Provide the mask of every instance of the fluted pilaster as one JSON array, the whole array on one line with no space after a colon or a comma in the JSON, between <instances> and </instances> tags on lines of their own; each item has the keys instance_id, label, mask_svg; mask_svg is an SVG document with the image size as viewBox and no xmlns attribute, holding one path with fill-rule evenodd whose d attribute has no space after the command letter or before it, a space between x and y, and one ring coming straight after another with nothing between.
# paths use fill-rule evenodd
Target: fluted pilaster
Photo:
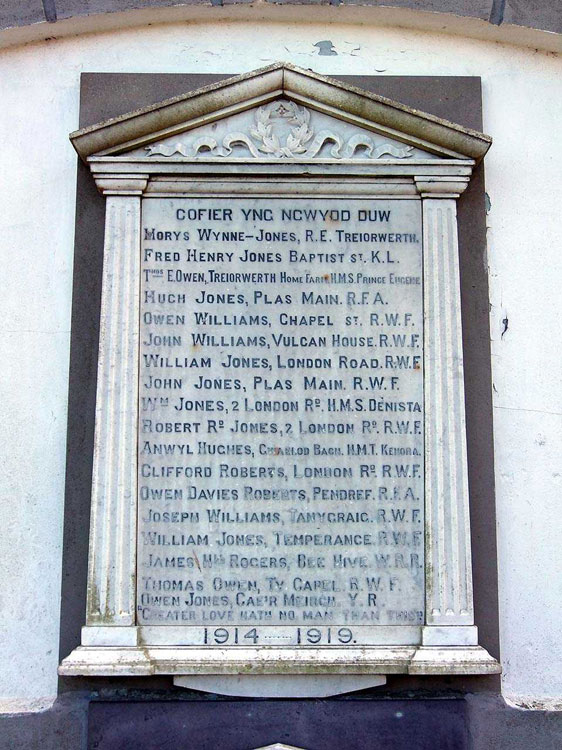
<instances>
[{"instance_id":1,"label":"fluted pilaster","mask_svg":"<svg viewBox=\"0 0 562 750\"><path fill-rule=\"evenodd\" d=\"M106 195L106 217L96 409L96 421L93 472L87 608L87 625L133 625L135 616L135 591L137 460L136 436L138 407L138 319L139 301L141 192L147 180L101 181L97 184Z\"/></svg>"},{"instance_id":2,"label":"fluted pilaster","mask_svg":"<svg viewBox=\"0 0 562 750\"><path fill-rule=\"evenodd\" d=\"M460 290L456 208L456 198L464 184L441 182L418 186L428 192L422 192L424 235L424 307L425 327L424 358L425 376L426 450L426 623L430 626L470 626L474 623L471 560L468 477L467 462Z\"/></svg>"}]
</instances>

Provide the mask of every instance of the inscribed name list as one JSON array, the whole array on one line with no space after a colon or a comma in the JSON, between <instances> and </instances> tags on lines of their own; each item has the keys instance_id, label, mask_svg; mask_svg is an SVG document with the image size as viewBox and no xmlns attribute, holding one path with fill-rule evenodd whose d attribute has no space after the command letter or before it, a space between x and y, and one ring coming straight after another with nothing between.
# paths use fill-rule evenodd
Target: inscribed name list
<instances>
[{"instance_id":1,"label":"inscribed name list","mask_svg":"<svg viewBox=\"0 0 562 750\"><path fill-rule=\"evenodd\" d=\"M417 625L423 622L424 580L423 322L421 213L418 199L156 198L143 200L141 278L139 422L138 623L147 625L273 626L331 625L338 626Z\"/></svg>"}]
</instances>

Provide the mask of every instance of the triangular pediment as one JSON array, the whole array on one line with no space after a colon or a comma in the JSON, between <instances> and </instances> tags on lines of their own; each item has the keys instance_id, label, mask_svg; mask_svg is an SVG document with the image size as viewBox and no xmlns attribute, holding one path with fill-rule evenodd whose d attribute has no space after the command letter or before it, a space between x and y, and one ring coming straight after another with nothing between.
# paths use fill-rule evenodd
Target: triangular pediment
<instances>
[{"instance_id":1,"label":"triangular pediment","mask_svg":"<svg viewBox=\"0 0 562 750\"><path fill-rule=\"evenodd\" d=\"M286 98L279 98L267 104L241 112L154 142L123 154L136 159L146 157L176 161L204 159L305 159L366 160L379 159L439 158L433 154L377 132L298 104Z\"/></svg>"},{"instance_id":2,"label":"triangular pediment","mask_svg":"<svg viewBox=\"0 0 562 750\"><path fill-rule=\"evenodd\" d=\"M71 140L83 160L115 158L149 162L162 161L237 160L342 160L346 161L452 159L479 161L490 146L491 139L487 136L377 95L287 64L278 64L232 78L86 128L71 134Z\"/></svg>"}]
</instances>

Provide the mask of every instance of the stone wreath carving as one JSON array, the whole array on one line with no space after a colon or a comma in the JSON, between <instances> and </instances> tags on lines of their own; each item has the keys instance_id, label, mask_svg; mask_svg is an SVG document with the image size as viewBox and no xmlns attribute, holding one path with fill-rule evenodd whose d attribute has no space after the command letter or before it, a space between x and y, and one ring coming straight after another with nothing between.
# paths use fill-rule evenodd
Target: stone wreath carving
<instances>
[{"instance_id":1,"label":"stone wreath carving","mask_svg":"<svg viewBox=\"0 0 562 750\"><path fill-rule=\"evenodd\" d=\"M178 154L190 158L205 156L227 157L232 155L234 146L244 146L254 158L301 158L306 159L316 157L327 142L333 144L329 150L329 157L336 159L351 159L358 149L363 149L361 157L371 159L377 159L386 154L400 159L412 156L413 146L397 147L389 143L377 144L371 136L361 133L352 136L346 140L332 130L322 130L316 134L310 123L311 113L307 108L297 106L293 101L275 103L259 107L255 114L255 121L248 134L241 132L228 133L220 143L211 135L203 135L186 144L181 142L171 145L160 144L147 146L148 157L157 155L168 157ZM284 134L275 131L276 120L285 120L290 132Z\"/></svg>"},{"instance_id":2,"label":"stone wreath carving","mask_svg":"<svg viewBox=\"0 0 562 750\"><path fill-rule=\"evenodd\" d=\"M249 131L253 138L262 144L258 147L261 152L279 157L294 157L307 152L306 144L312 139L314 132L310 127L310 111L304 107L300 109L291 101L287 105L279 104L275 110L281 117L286 117L289 124L293 126L286 138L286 143L282 145L279 137L275 134L271 120L272 108L263 106L256 111L255 120L255 127Z\"/></svg>"}]
</instances>

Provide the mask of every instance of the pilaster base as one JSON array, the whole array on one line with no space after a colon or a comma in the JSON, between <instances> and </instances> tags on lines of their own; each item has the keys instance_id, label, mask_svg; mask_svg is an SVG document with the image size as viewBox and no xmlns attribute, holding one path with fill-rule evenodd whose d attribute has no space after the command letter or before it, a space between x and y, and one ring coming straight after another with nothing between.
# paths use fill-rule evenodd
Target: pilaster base
<instances>
[{"instance_id":1,"label":"pilaster base","mask_svg":"<svg viewBox=\"0 0 562 750\"><path fill-rule=\"evenodd\" d=\"M488 674L501 673L501 665L483 648L479 646L447 646L443 647L435 646L428 647L422 646L416 650L416 653L409 664L408 673L424 675L447 674L467 675L472 674Z\"/></svg>"},{"instance_id":2,"label":"pilaster base","mask_svg":"<svg viewBox=\"0 0 562 750\"><path fill-rule=\"evenodd\" d=\"M427 625L422 628L422 646L478 646L478 628L475 626L447 626Z\"/></svg>"},{"instance_id":3,"label":"pilaster base","mask_svg":"<svg viewBox=\"0 0 562 750\"><path fill-rule=\"evenodd\" d=\"M81 629L81 640L82 646L91 647L104 647L108 646L125 647L133 647L139 645L139 632L137 626L86 626Z\"/></svg>"}]
</instances>

